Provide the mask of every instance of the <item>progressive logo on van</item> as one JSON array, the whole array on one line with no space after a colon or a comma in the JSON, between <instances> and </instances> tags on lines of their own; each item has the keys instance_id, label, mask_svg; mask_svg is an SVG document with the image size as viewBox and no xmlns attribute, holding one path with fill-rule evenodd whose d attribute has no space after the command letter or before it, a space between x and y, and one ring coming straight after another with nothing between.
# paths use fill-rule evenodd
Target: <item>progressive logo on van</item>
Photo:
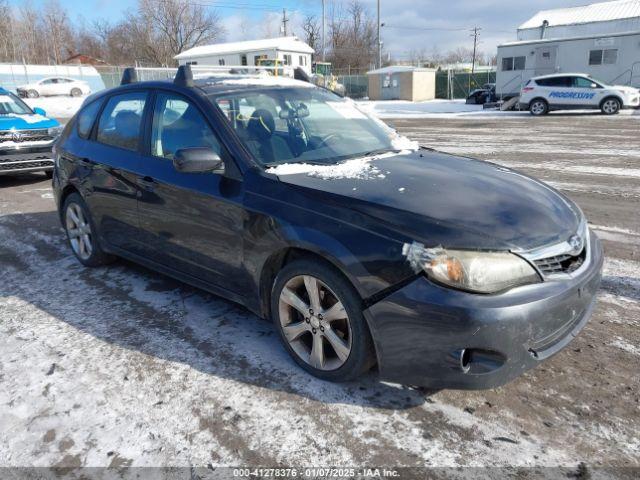
<instances>
[{"instance_id":1,"label":"progressive logo on van","mask_svg":"<svg viewBox=\"0 0 640 480\"><path fill-rule=\"evenodd\" d=\"M596 94L589 92L566 92L552 91L549 96L551 98L575 99L585 99L589 100L594 98Z\"/></svg>"}]
</instances>

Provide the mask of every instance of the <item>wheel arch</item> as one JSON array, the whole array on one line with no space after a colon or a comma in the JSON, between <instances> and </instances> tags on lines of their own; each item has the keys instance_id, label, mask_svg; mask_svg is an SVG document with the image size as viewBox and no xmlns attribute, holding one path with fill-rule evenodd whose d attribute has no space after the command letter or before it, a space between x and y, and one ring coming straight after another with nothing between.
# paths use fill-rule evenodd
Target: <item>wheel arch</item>
<instances>
[{"instance_id":1,"label":"wheel arch","mask_svg":"<svg viewBox=\"0 0 640 480\"><path fill-rule=\"evenodd\" d=\"M265 261L261 270L259 285L260 301L260 313L265 318L270 318L271 313L270 309L271 291L276 278L279 272L288 264L302 258L314 260L324 264L338 273L347 281L362 298L362 296L352 275L349 274L344 266L336 259L326 255L322 254L307 246L295 245L297 246L287 246L271 254Z\"/></svg>"},{"instance_id":2,"label":"wheel arch","mask_svg":"<svg viewBox=\"0 0 640 480\"><path fill-rule=\"evenodd\" d=\"M353 280L344 267L335 259L329 259L325 256L311 249L298 246L290 246L273 253L266 261L262 270L260 280L260 307L263 318L267 319L271 319L271 292L276 278L279 272L287 265L299 259L304 259L317 261L332 269L346 280L348 284L352 286L360 300L363 313L364 325L372 341L373 352L375 359L375 363L372 367L378 369L380 364L379 348L372 328L370 324L369 316L365 313L366 308L365 301Z\"/></svg>"},{"instance_id":3,"label":"wheel arch","mask_svg":"<svg viewBox=\"0 0 640 480\"><path fill-rule=\"evenodd\" d=\"M621 109L624 105L624 102L622 98L618 95L611 93L610 93L601 100L599 104L599 108L601 109L603 105L607 100L612 99L616 99L619 103Z\"/></svg>"},{"instance_id":4,"label":"wheel arch","mask_svg":"<svg viewBox=\"0 0 640 480\"><path fill-rule=\"evenodd\" d=\"M62 190L60 195L59 206L59 215L62 220L62 216L63 208L64 204L69 195L73 193L77 193L82 196L79 189L73 184L67 184Z\"/></svg>"}]
</instances>

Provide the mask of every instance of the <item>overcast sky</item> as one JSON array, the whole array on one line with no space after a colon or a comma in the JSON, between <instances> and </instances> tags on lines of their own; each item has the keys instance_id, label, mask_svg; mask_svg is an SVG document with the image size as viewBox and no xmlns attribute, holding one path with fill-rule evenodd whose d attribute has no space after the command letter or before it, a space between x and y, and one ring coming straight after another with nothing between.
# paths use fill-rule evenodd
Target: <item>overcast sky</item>
<instances>
[{"instance_id":1,"label":"overcast sky","mask_svg":"<svg viewBox=\"0 0 640 480\"><path fill-rule=\"evenodd\" d=\"M540 10L567 7L594 3L587 0L381 0L381 21L387 25L381 30L385 48L396 57L408 57L411 51L423 50L428 53L436 50L442 53L460 46L472 47L470 31L475 25L481 28L480 49L487 54L495 53L497 43L515 39L517 27ZM295 33L302 33L299 27L300 20L306 13L320 13L321 0L192 0L196 3L213 5L224 19L228 41L260 38L268 34L277 35L278 20L282 17L281 9L286 7L292 18L291 25ZM81 18L88 22L100 18L117 21L126 10L135 8L136 0L59 0L60 4L68 8L70 17L74 20ZM375 14L377 0L362 0ZM26 0L8 0L14 5L22 4ZM34 5L44 4L47 0L31 0ZM345 3L349 0L333 0L337 3Z\"/></svg>"}]
</instances>

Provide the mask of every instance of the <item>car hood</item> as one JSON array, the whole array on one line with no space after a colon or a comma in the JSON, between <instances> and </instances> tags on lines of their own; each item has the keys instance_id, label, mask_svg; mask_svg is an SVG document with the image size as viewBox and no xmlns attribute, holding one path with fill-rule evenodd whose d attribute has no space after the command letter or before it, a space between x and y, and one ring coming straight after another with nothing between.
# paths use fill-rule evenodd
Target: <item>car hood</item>
<instances>
[{"instance_id":1,"label":"car hood","mask_svg":"<svg viewBox=\"0 0 640 480\"><path fill-rule=\"evenodd\" d=\"M628 94L636 94L640 92L640 90L636 88L628 86L627 86L616 85L609 88Z\"/></svg>"},{"instance_id":2,"label":"car hood","mask_svg":"<svg viewBox=\"0 0 640 480\"><path fill-rule=\"evenodd\" d=\"M279 167L273 171L281 182L305 189L312 199L315 208L331 215L343 213L343 220L353 222L354 211L363 215L365 228L375 229L379 227L401 233L403 241L415 240L430 246L440 245L451 248L526 250L565 241L577 231L582 215L578 207L561 194L543 183L518 172L487 162L424 150L412 153L395 155L366 162L366 174L345 168L346 175L340 178L335 167L329 167L326 175L316 170L290 174L278 174Z\"/></svg>"},{"instance_id":3,"label":"car hood","mask_svg":"<svg viewBox=\"0 0 640 480\"><path fill-rule=\"evenodd\" d=\"M41 129L55 127L59 125L57 121L38 114L31 114L27 115L0 115L0 131L13 130L22 130Z\"/></svg>"}]
</instances>

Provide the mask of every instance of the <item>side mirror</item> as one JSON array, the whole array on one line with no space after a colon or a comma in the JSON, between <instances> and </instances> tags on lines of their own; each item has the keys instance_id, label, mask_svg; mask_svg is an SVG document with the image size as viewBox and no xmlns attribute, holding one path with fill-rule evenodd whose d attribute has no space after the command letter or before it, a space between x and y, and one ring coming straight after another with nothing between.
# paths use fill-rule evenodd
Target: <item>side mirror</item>
<instances>
[{"instance_id":1,"label":"side mirror","mask_svg":"<svg viewBox=\"0 0 640 480\"><path fill-rule=\"evenodd\" d=\"M46 111L41 108L37 107L33 108L34 113L42 116L46 116Z\"/></svg>"},{"instance_id":2,"label":"side mirror","mask_svg":"<svg viewBox=\"0 0 640 480\"><path fill-rule=\"evenodd\" d=\"M594 83L591 83L590 87L593 89L595 89L599 87L598 84Z\"/></svg>"},{"instance_id":3,"label":"side mirror","mask_svg":"<svg viewBox=\"0 0 640 480\"><path fill-rule=\"evenodd\" d=\"M187 148L178 150L174 157L173 163L176 170L185 173L195 173L212 172L224 174L224 163L220 156L210 148L204 147L199 147L195 148Z\"/></svg>"}]
</instances>

